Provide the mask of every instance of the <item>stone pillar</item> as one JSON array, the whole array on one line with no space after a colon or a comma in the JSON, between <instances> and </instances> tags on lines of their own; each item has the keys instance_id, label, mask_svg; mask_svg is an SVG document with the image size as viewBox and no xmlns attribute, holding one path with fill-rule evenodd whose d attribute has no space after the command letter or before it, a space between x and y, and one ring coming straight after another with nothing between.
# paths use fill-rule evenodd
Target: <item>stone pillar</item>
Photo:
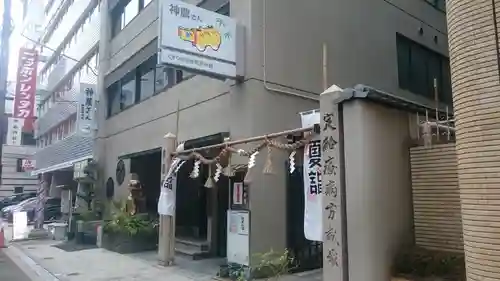
<instances>
[{"instance_id":1,"label":"stone pillar","mask_svg":"<svg viewBox=\"0 0 500 281\"><path fill-rule=\"evenodd\" d=\"M460 0L447 0L447 14L454 110L456 125L456 143L460 193L462 208L464 247L466 256L467 280L500 280L500 200L500 128L500 86L498 26L500 19L500 0L482 1Z\"/></svg>"}]
</instances>

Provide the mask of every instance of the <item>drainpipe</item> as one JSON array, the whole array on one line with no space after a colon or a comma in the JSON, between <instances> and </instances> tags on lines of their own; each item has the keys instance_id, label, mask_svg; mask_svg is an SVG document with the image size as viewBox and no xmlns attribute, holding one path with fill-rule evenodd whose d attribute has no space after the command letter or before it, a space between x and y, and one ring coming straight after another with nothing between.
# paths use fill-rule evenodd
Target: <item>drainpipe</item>
<instances>
[{"instance_id":1,"label":"drainpipe","mask_svg":"<svg viewBox=\"0 0 500 281\"><path fill-rule=\"evenodd\" d=\"M319 101L319 94L317 97L305 95L303 94L287 90L279 89L280 88L275 88L269 85L267 80L266 61L267 56L266 55L266 39L267 35L266 20L266 9L267 1L263 0L263 8L262 35L263 33L262 41L263 63L263 83L264 87L266 90L280 93L297 97L309 100Z\"/></svg>"}]
</instances>

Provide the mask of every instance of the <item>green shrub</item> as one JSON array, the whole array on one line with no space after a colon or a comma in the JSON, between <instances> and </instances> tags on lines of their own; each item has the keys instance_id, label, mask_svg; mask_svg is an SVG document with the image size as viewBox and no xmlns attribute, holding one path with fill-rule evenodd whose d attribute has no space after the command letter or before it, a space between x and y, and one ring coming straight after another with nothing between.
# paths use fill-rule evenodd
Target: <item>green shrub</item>
<instances>
[{"instance_id":1,"label":"green shrub","mask_svg":"<svg viewBox=\"0 0 500 281\"><path fill-rule=\"evenodd\" d=\"M125 234L130 236L141 235L154 235L157 231L158 225L156 221L149 219L149 217L141 215L131 215L125 210L126 202L115 202L113 205L111 220L106 222L103 227L104 233L108 233Z\"/></svg>"},{"instance_id":2,"label":"green shrub","mask_svg":"<svg viewBox=\"0 0 500 281\"><path fill-rule=\"evenodd\" d=\"M394 263L394 274L416 277L437 277L450 278L455 281L464 280L465 270L465 261L463 255L454 254L429 250L417 247L402 250L398 255Z\"/></svg>"}]
</instances>

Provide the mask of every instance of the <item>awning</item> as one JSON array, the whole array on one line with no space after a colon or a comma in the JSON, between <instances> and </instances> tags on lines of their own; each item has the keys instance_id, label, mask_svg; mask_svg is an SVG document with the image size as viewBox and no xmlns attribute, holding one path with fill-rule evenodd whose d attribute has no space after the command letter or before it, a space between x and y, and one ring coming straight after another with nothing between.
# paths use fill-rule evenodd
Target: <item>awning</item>
<instances>
[{"instance_id":1,"label":"awning","mask_svg":"<svg viewBox=\"0 0 500 281\"><path fill-rule=\"evenodd\" d=\"M55 171L68 168L72 168L75 163L89 159L91 159L94 157L91 155L72 160L62 163L58 164L45 168L36 170L31 172L31 175L34 176L41 174Z\"/></svg>"}]
</instances>

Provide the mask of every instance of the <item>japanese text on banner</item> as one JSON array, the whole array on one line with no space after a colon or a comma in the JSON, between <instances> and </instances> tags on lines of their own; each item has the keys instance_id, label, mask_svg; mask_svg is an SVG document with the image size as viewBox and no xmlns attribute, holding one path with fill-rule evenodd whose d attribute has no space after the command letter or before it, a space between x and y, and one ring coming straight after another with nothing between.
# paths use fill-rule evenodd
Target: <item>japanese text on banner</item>
<instances>
[{"instance_id":1,"label":"japanese text on banner","mask_svg":"<svg viewBox=\"0 0 500 281\"><path fill-rule=\"evenodd\" d=\"M322 215L322 201L321 197L322 193L322 173L321 160L322 152L320 135L316 135L311 140L304 148L303 169L304 195L305 200L304 213L304 235L306 239L314 241L322 241L323 234ZM301 113L302 127L309 127L320 123L320 115L319 111L311 111Z\"/></svg>"},{"instance_id":2,"label":"japanese text on banner","mask_svg":"<svg viewBox=\"0 0 500 281\"><path fill-rule=\"evenodd\" d=\"M14 118L21 118L25 119L25 124L26 129L31 130L33 129L33 123L35 116L35 104L36 84L38 57L38 53L36 50L21 48L19 54L19 63L18 68L13 112Z\"/></svg>"}]
</instances>

